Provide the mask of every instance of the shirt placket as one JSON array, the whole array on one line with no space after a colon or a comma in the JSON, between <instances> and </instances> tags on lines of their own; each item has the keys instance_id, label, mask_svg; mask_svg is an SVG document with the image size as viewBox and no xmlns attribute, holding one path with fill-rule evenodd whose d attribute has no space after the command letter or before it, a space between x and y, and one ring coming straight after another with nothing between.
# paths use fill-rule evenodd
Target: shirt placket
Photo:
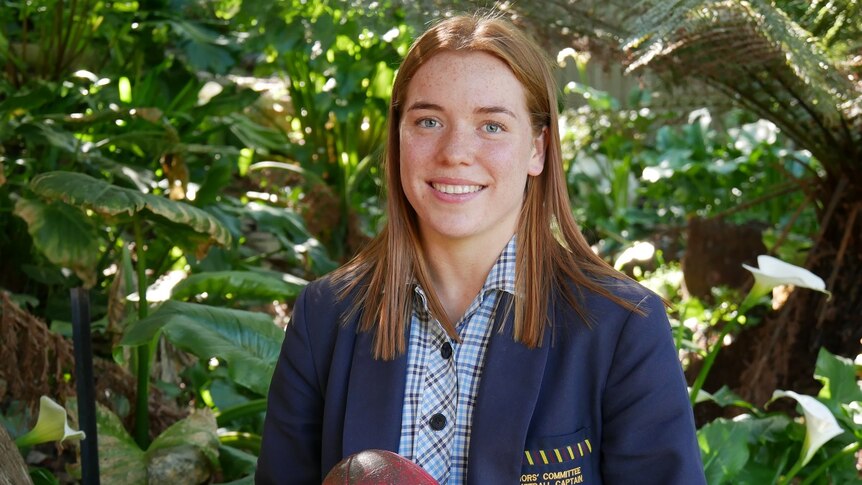
<instances>
[{"instance_id":1,"label":"shirt placket","mask_svg":"<svg viewBox=\"0 0 862 485\"><path fill-rule=\"evenodd\" d=\"M414 454L417 463L429 472L440 484L445 484L449 476L455 427L458 388L457 375L452 345L438 321L432 320L426 338L426 370L423 388L421 410L421 424Z\"/></svg>"}]
</instances>

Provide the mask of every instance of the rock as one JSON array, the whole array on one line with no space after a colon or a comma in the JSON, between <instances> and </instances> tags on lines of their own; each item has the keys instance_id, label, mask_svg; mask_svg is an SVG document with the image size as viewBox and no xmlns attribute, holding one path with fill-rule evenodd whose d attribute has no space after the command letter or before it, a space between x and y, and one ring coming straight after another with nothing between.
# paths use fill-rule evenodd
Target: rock
<instances>
[{"instance_id":1,"label":"rock","mask_svg":"<svg viewBox=\"0 0 862 485\"><path fill-rule=\"evenodd\" d=\"M196 448L192 446L185 446L181 447L174 447L156 451L151 457L147 469L149 483L180 485L196 485L206 482L210 477L210 466L206 457Z\"/></svg>"}]
</instances>

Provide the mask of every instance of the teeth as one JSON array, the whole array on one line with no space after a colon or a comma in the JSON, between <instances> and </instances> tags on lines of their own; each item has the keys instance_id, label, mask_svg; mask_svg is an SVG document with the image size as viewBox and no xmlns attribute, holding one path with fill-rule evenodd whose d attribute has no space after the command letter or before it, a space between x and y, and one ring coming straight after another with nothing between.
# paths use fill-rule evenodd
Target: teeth
<instances>
[{"instance_id":1,"label":"teeth","mask_svg":"<svg viewBox=\"0 0 862 485\"><path fill-rule=\"evenodd\" d=\"M434 183L432 183L432 187L436 190L444 193L451 194L464 194L473 193L478 191L482 189L482 185L449 185Z\"/></svg>"}]
</instances>

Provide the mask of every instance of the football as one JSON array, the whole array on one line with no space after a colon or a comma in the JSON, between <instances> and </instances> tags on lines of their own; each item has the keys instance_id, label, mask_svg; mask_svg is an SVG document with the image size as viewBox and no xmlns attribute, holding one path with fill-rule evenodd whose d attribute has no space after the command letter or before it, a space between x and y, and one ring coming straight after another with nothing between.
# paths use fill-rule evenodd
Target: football
<instances>
[{"instance_id":1,"label":"football","mask_svg":"<svg viewBox=\"0 0 862 485\"><path fill-rule=\"evenodd\" d=\"M383 450L366 450L347 457L334 466L324 480L322 485L438 485L438 482L419 466L395 453Z\"/></svg>"}]
</instances>

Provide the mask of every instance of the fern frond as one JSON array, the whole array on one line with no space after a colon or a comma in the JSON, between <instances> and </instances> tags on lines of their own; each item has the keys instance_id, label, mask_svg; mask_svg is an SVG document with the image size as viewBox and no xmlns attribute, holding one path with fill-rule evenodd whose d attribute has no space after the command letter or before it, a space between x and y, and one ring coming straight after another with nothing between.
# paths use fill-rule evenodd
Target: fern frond
<instances>
[{"instance_id":1,"label":"fern frond","mask_svg":"<svg viewBox=\"0 0 862 485\"><path fill-rule=\"evenodd\" d=\"M649 3L653 6L637 25L637 29L624 45L630 55L629 72L648 68L673 85L696 78L752 109L760 115L773 121L828 166L836 168L847 163L862 164L862 135L856 126L859 117L854 116L860 93L856 85L834 65L813 36L770 3L758 0L740 1L679 0L669 5Z\"/></svg>"},{"instance_id":2,"label":"fern frond","mask_svg":"<svg viewBox=\"0 0 862 485\"><path fill-rule=\"evenodd\" d=\"M724 106L729 100L776 124L801 147L810 150L830 173L862 179L862 38L862 0L643 0L632 3L619 0L547 0L543 2L498 2L493 4L520 25L526 26L545 42L551 52L567 47L590 50L594 58L621 62L629 73L644 72L656 75L672 93L685 86L688 92L698 92L704 107ZM456 3L461 7L489 6L488 0L461 0ZM419 0L424 3L443 4L442 0Z\"/></svg>"}]
</instances>

